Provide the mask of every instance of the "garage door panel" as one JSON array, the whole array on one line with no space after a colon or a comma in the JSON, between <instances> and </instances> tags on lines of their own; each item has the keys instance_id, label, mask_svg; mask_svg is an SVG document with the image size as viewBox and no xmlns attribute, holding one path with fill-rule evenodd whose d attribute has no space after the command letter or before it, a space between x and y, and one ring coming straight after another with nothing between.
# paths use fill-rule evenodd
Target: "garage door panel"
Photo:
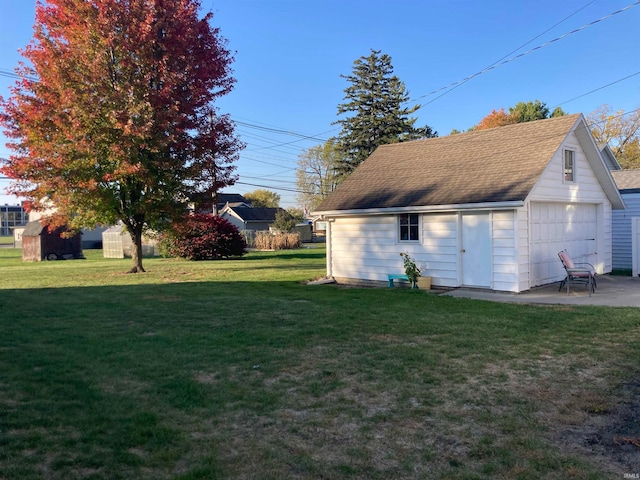
<instances>
[{"instance_id":1,"label":"garage door panel","mask_svg":"<svg viewBox=\"0 0 640 480\"><path fill-rule=\"evenodd\" d=\"M560 280L564 277L564 271L557 256L558 251L566 249L577 262L589 262L596 250L597 216L596 204L569 204L534 202L531 205L531 230L532 234L531 259L532 286L545 284Z\"/></svg>"}]
</instances>

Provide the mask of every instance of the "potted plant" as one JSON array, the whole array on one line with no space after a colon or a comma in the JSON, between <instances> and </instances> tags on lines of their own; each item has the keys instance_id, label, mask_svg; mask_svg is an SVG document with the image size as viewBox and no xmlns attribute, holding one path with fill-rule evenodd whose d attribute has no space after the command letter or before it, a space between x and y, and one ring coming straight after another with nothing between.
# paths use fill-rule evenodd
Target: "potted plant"
<instances>
[{"instance_id":1,"label":"potted plant","mask_svg":"<svg viewBox=\"0 0 640 480\"><path fill-rule=\"evenodd\" d=\"M409 280L411 284L412 288L417 288L417 280L421 272L419 268L416 264L414 260L410 257L408 253L402 252L401 251L400 255L403 259L405 273Z\"/></svg>"}]
</instances>

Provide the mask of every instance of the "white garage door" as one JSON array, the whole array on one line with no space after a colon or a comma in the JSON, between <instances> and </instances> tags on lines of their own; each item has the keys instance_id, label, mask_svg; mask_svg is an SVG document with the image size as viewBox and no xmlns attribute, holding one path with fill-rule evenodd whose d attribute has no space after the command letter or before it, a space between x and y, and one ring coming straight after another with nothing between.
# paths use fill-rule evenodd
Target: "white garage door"
<instances>
[{"instance_id":1,"label":"white garage door","mask_svg":"<svg viewBox=\"0 0 640 480\"><path fill-rule=\"evenodd\" d=\"M596 238L597 232L597 206L592 204L570 204L531 202L531 238L532 242L531 261L531 273L532 286L541 285L561 280L565 275L557 254L565 248L576 262L583 262L594 263L596 259L595 255L597 246Z\"/></svg>"}]
</instances>

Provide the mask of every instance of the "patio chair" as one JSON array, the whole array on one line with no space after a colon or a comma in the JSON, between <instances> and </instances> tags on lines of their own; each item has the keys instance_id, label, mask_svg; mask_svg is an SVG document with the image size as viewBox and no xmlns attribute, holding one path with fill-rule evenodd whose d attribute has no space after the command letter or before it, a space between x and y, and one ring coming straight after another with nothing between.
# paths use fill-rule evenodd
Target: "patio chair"
<instances>
[{"instance_id":1,"label":"patio chair","mask_svg":"<svg viewBox=\"0 0 640 480\"><path fill-rule=\"evenodd\" d=\"M584 284L588 286L589 296L595 291L596 285L596 275L595 268L590 263L574 263L567 251L563 249L558 255L566 272L566 278L560 283L559 292L566 284L567 288L567 295L569 295L570 285L571 283L578 284Z\"/></svg>"}]
</instances>

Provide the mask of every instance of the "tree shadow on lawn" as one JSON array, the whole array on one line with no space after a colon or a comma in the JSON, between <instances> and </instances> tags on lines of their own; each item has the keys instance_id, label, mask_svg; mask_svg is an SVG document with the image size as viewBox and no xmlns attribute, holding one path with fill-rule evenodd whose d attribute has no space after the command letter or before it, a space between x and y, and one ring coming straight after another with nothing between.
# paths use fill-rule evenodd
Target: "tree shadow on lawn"
<instances>
[{"instance_id":1,"label":"tree shadow on lawn","mask_svg":"<svg viewBox=\"0 0 640 480\"><path fill-rule=\"evenodd\" d=\"M253 250L249 253L256 253L256 255L244 256L237 259L245 261L248 260L266 260L277 259L281 260L296 259L322 259L326 258L326 254L323 248L316 252L309 253L309 248L301 252L299 248L294 250L281 250L276 252L270 251L265 251ZM266 255L261 255L263 253Z\"/></svg>"}]
</instances>

